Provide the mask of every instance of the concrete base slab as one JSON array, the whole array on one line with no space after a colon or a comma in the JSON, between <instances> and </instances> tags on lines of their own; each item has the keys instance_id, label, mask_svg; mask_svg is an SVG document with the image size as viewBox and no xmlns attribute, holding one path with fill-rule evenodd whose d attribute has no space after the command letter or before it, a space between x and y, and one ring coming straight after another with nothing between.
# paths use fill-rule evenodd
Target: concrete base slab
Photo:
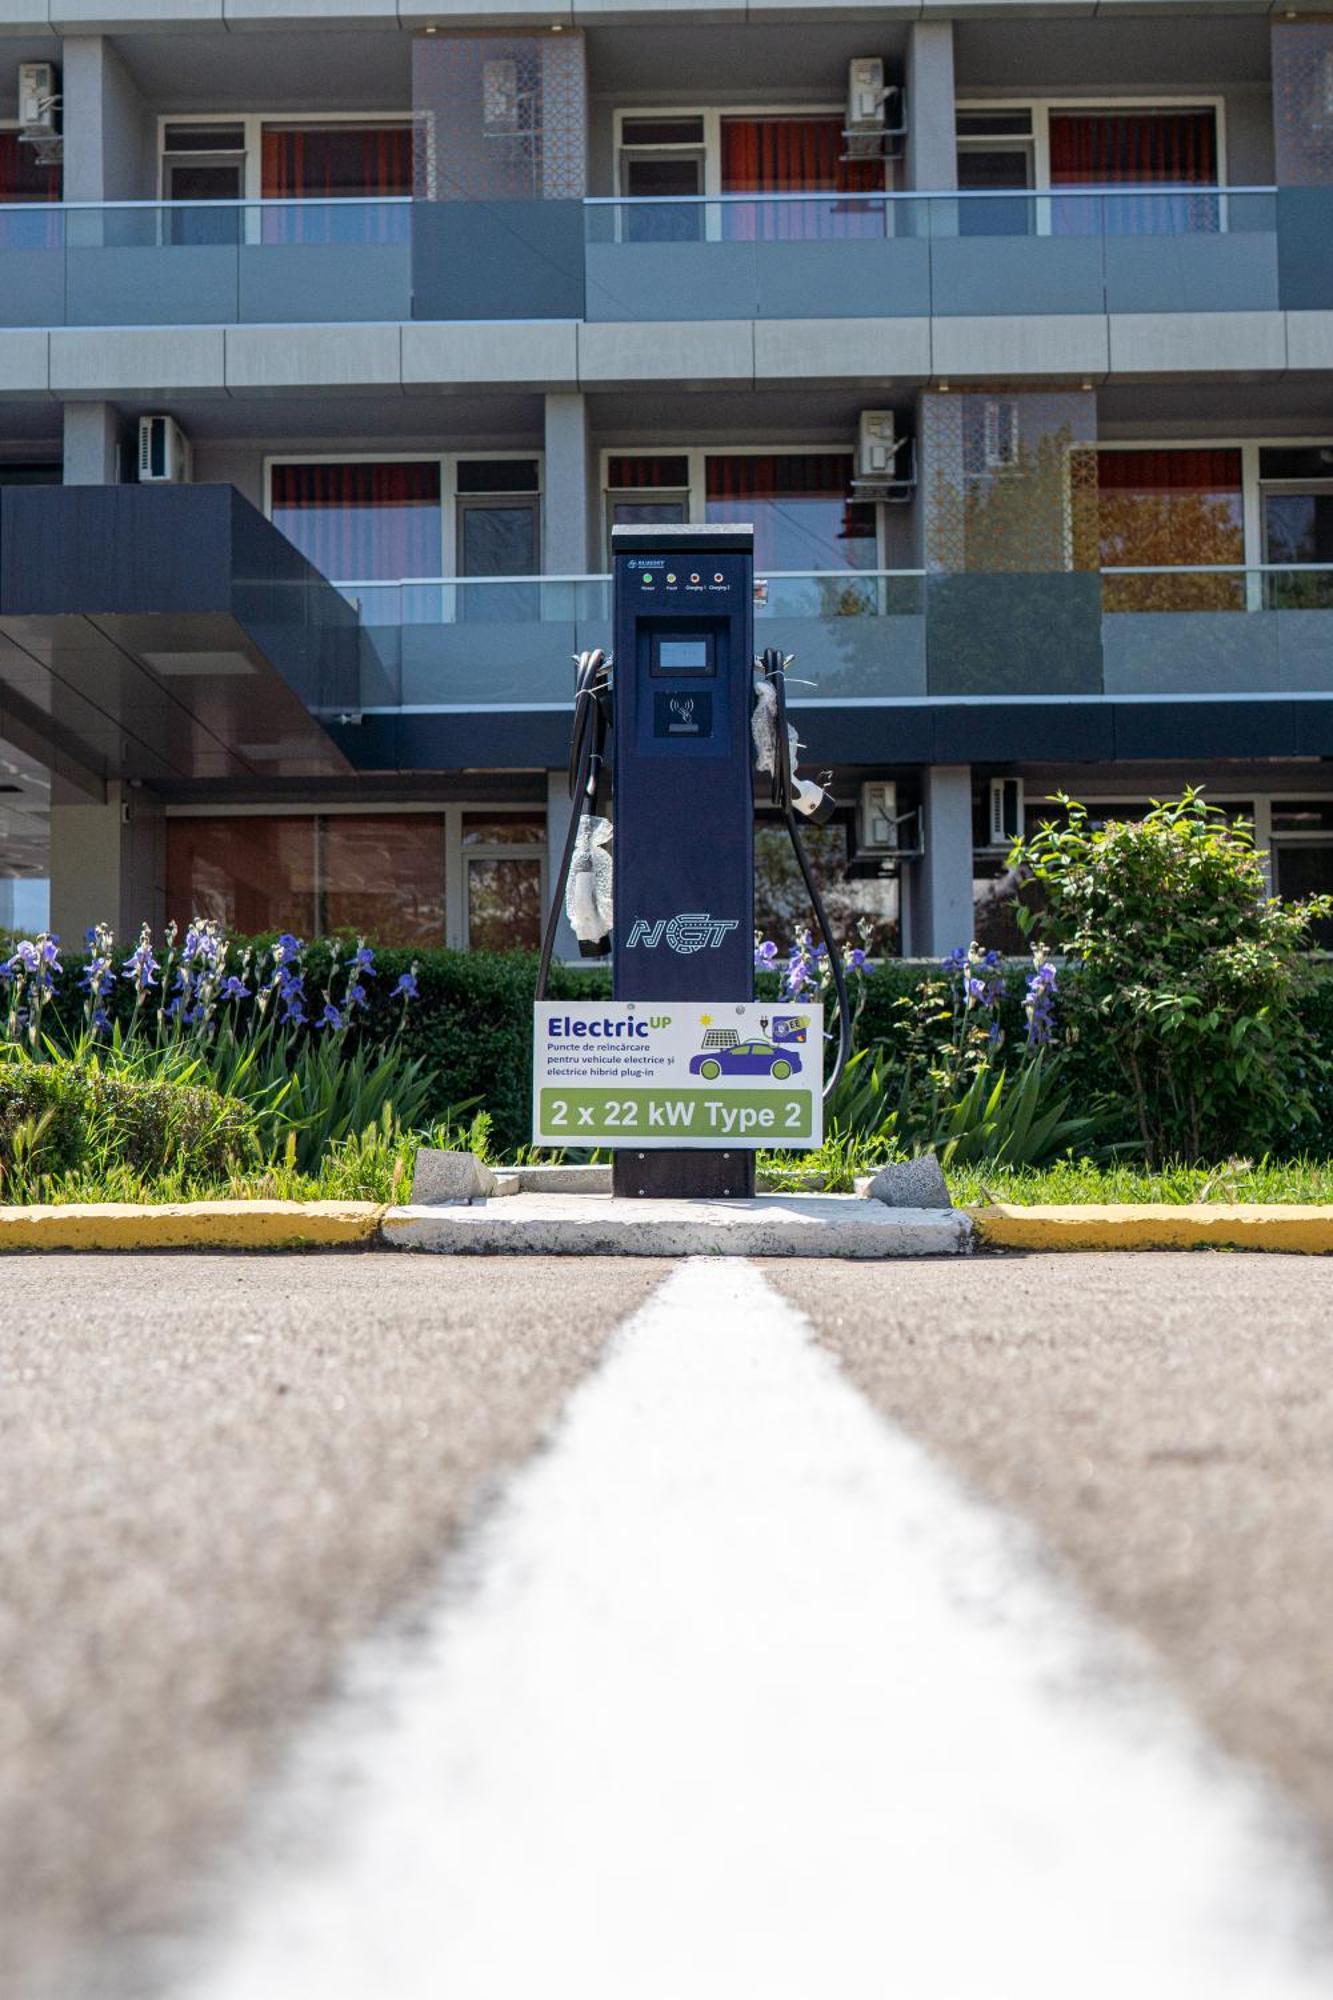
<instances>
[{"instance_id":1,"label":"concrete base slab","mask_svg":"<svg viewBox=\"0 0 1333 2000\"><path fill-rule=\"evenodd\" d=\"M735 1201L629 1199L597 1194L519 1194L497 1201L450 1208L410 1206L389 1209L382 1220L381 1239L389 1247L452 1254L600 1254L657 1256L726 1255L750 1257L824 1257L858 1259L963 1254L971 1248L971 1222L961 1211L896 1210L852 1195L770 1195Z\"/></svg>"}]
</instances>

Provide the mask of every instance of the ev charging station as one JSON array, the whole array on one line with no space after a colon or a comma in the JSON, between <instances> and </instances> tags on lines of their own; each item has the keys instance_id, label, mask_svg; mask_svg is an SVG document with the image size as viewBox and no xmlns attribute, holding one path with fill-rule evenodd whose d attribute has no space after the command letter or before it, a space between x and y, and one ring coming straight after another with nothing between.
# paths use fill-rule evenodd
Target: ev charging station
<instances>
[{"instance_id":1,"label":"ev charging station","mask_svg":"<svg viewBox=\"0 0 1333 2000\"><path fill-rule=\"evenodd\" d=\"M538 1145L612 1147L614 1194L622 1196L741 1198L754 1194L754 1152L760 1148L817 1146L822 1136L822 1101L847 1060L850 1020L840 958L800 837L796 815L821 818L832 805L821 785L794 777L795 731L786 719L785 660L773 650L756 659L753 638L753 529L747 525L620 526L613 530L613 656L585 652L578 661L570 783L574 808L543 944L534 1017L533 1138ZM754 829L757 776L785 822L825 946L839 1003L839 1050L826 1086L822 1007L800 999L765 1004L754 1001ZM548 977L562 901L585 956L612 958L613 1002L548 1002Z\"/></svg>"}]
</instances>

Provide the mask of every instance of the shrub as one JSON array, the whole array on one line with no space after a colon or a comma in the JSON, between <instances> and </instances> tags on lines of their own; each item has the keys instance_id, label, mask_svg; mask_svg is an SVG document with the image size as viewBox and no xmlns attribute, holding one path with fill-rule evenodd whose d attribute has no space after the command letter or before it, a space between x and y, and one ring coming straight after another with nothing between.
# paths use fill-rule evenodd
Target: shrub
<instances>
[{"instance_id":1,"label":"shrub","mask_svg":"<svg viewBox=\"0 0 1333 2000\"><path fill-rule=\"evenodd\" d=\"M122 1168L147 1178L186 1169L201 1179L222 1177L254 1161L256 1154L255 1122L246 1106L196 1082L170 1080L105 1070L97 1063L66 1059L42 1062L15 1053L0 1063L0 1192L8 1199L41 1199L41 1178L77 1171L99 1174Z\"/></svg>"},{"instance_id":2,"label":"shrub","mask_svg":"<svg viewBox=\"0 0 1333 2000\"><path fill-rule=\"evenodd\" d=\"M1099 1043L1130 1106L1148 1160L1220 1158L1239 1151L1294 1150L1315 1135L1327 1068L1302 1020L1299 1000L1310 973L1300 954L1313 920L1328 913L1328 898L1287 906L1267 895L1251 830L1189 791L1179 801L1155 805L1141 822L1094 825L1080 803L1061 797L1068 824L1047 823L1011 857L1045 890L1045 908L1019 919L1077 962L1074 988L1092 1070Z\"/></svg>"}]
</instances>

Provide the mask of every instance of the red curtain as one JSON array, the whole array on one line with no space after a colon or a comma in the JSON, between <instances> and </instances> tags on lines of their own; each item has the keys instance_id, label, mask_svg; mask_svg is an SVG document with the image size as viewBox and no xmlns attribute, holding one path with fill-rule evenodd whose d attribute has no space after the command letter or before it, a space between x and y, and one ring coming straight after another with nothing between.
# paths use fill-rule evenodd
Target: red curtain
<instances>
[{"instance_id":1,"label":"red curtain","mask_svg":"<svg viewBox=\"0 0 1333 2000\"><path fill-rule=\"evenodd\" d=\"M275 523L327 578L337 581L382 580L439 576L441 564L440 471L434 462L284 464L272 470L272 513Z\"/></svg>"},{"instance_id":2,"label":"red curtain","mask_svg":"<svg viewBox=\"0 0 1333 2000\"><path fill-rule=\"evenodd\" d=\"M1217 168L1215 117L1212 110L1128 111L1052 114L1050 120L1050 177L1052 186L1157 183L1216 186Z\"/></svg>"},{"instance_id":3,"label":"red curtain","mask_svg":"<svg viewBox=\"0 0 1333 2000\"><path fill-rule=\"evenodd\" d=\"M709 500L779 499L789 497L845 499L849 494L854 464L850 454L831 452L804 454L752 454L729 456L709 456L706 462L706 493Z\"/></svg>"},{"instance_id":4,"label":"red curtain","mask_svg":"<svg viewBox=\"0 0 1333 2000\"><path fill-rule=\"evenodd\" d=\"M62 243L62 225L60 216L40 213L40 207L60 200L62 191L62 167L40 165L30 145L21 144L15 132L0 132L0 203L19 203L31 212L0 212L0 248L25 249L57 249Z\"/></svg>"},{"instance_id":5,"label":"red curtain","mask_svg":"<svg viewBox=\"0 0 1333 2000\"><path fill-rule=\"evenodd\" d=\"M1050 175L1052 187L1103 186L1149 187L1154 184L1212 189L1218 184L1215 115L1209 110L1054 113L1050 119ZM1052 204L1052 233L1125 235L1217 232L1221 222L1216 194L1128 194L1057 198Z\"/></svg>"},{"instance_id":6,"label":"red curtain","mask_svg":"<svg viewBox=\"0 0 1333 2000\"><path fill-rule=\"evenodd\" d=\"M793 118L727 118L722 121L722 184L724 193L822 193L851 196L884 190L884 164L878 160L846 160L841 116ZM724 234L738 240L788 240L841 238L884 234L883 203L831 202L728 204L724 207Z\"/></svg>"},{"instance_id":7,"label":"red curtain","mask_svg":"<svg viewBox=\"0 0 1333 2000\"><path fill-rule=\"evenodd\" d=\"M262 157L263 195L270 198L309 198L345 196L411 195L413 180L412 132L408 126L371 127L350 125L318 128L266 128L263 134Z\"/></svg>"},{"instance_id":8,"label":"red curtain","mask_svg":"<svg viewBox=\"0 0 1333 2000\"><path fill-rule=\"evenodd\" d=\"M405 240L408 225L406 209L374 205L335 210L322 204L339 198L411 196L413 189L413 141L409 126L266 127L262 137L262 191L265 199L317 204L310 210L296 207L265 211L263 236L266 242L381 242Z\"/></svg>"},{"instance_id":9,"label":"red curtain","mask_svg":"<svg viewBox=\"0 0 1333 2000\"><path fill-rule=\"evenodd\" d=\"M1234 493L1239 500L1242 483L1241 453L1234 449L1202 448L1198 449L1106 450L1098 453L1098 485L1100 491L1151 491L1191 493Z\"/></svg>"},{"instance_id":10,"label":"red curtain","mask_svg":"<svg viewBox=\"0 0 1333 2000\"><path fill-rule=\"evenodd\" d=\"M681 457L614 456L608 462L608 488L614 492L639 489L680 490L689 487L688 460Z\"/></svg>"}]
</instances>

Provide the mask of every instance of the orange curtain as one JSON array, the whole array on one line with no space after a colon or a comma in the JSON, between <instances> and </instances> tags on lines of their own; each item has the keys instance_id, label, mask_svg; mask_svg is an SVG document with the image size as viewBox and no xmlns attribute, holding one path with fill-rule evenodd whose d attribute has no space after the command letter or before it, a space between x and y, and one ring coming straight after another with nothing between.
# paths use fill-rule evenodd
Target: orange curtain
<instances>
[{"instance_id":1,"label":"orange curtain","mask_svg":"<svg viewBox=\"0 0 1333 2000\"><path fill-rule=\"evenodd\" d=\"M843 158L846 149L841 116L793 118L727 118L722 121L722 184L724 193L866 195L885 189L883 161ZM827 203L730 203L724 209L724 234L739 240L797 240L884 234L883 203L832 200Z\"/></svg>"}]
</instances>

